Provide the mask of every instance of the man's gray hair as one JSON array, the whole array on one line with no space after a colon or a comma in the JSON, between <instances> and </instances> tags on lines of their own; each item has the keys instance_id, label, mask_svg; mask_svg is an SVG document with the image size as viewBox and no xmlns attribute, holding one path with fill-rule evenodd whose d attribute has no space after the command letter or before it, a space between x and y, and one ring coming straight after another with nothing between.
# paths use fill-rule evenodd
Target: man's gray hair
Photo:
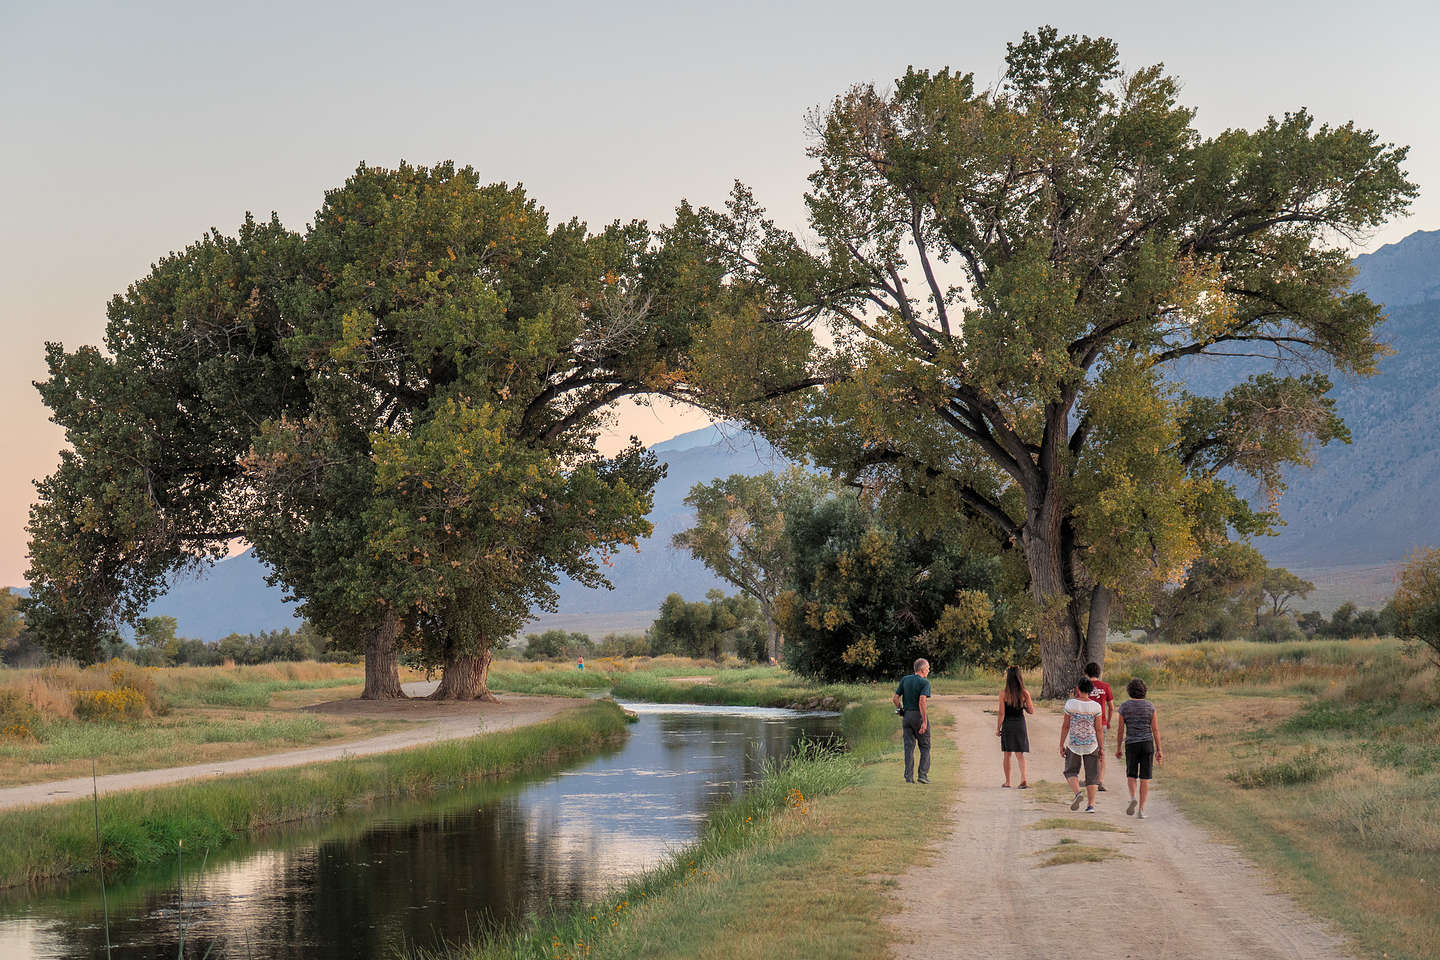
<instances>
[{"instance_id":1,"label":"man's gray hair","mask_svg":"<svg viewBox=\"0 0 1440 960\"><path fill-rule=\"evenodd\" d=\"M924 658L920 658L914 661L912 671L918 673L922 666L929 666L929 661Z\"/></svg>"}]
</instances>

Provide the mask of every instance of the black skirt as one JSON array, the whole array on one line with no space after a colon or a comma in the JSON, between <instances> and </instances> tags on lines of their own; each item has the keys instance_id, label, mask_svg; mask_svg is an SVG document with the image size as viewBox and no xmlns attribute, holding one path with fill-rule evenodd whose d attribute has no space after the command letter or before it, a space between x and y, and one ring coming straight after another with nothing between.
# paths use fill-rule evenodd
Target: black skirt
<instances>
[{"instance_id":1,"label":"black skirt","mask_svg":"<svg viewBox=\"0 0 1440 960\"><path fill-rule=\"evenodd\" d=\"M1002 752L1012 753L1028 753L1030 749L1025 719L1022 715L1017 717L1003 719L1001 729L1001 744Z\"/></svg>"}]
</instances>

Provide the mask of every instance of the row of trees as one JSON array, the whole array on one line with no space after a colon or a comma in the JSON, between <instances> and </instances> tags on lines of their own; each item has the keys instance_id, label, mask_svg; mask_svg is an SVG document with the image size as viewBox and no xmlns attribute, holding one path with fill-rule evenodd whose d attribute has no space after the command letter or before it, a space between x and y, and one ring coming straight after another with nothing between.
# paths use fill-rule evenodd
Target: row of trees
<instances>
[{"instance_id":1,"label":"row of trees","mask_svg":"<svg viewBox=\"0 0 1440 960\"><path fill-rule=\"evenodd\" d=\"M871 496L796 467L781 474L737 475L693 487L686 501L696 510L694 525L673 537L675 546L685 548L742 592L736 599L712 590L707 603L687 604L678 594L668 597L651 633L655 640L671 639L693 655L716 655L728 633L735 635L730 648L759 661L781 656L798 673L824 680L866 680L895 675L923 653L938 670L955 661L988 665L1030 661L1036 652L1024 616L1005 596L1002 565L957 541L907 530L887 520Z\"/></svg>"},{"instance_id":2,"label":"row of trees","mask_svg":"<svg viewBox=\"0 0 1440 960\"><path fill-rule=\"evenodd\" d=\"M619 397L669 395L745 421L787 452L868 490L899 535L956 543L995 566L1038 638L1046 696L1068 690L1085 661L1102 659L1112 618L1231 538L1262 532L1277 520L1274 495L1257 508L1234 487L1239 475L1278 495L1284 468L1306 464L1310 445L1345 439L1325 372L1374 373L1380 307L1347 288L1353 272L1345 242L1403 212L1417 191L1402 169L1406 152L1351 124L1321 125L1302 109L1250 130L1201 136L1173 78L1157 65L1123 71L1114 42L1042 29L1008 46L1003 79L986 89L970 74L909 69L889 91L856 85L813 115L808 242L775 225L740 184L722 211L682 204L667 228L617 223L594 235L576 222L554 225L520 188L483 184L469 168L362 168L327 200L304 235L248 219L235 238L215 234L165 261L111 305L106 352L51 345L42 395L71 443L57 472L42 482L30 523L34 627L53 648L85 654L110 622L137 617L175 569L205 561L236 536L249 539L318 626L336 638L365 638L368 696L397 696L396 645L445 670L437 697L483 694L489 650L552 600L559 573L600 586L605 554L643 537L657 466L637 445L612 458L595 453L596 432ZM1278 369L1240 381L1219 398L1190 395L1178 370L1187 357L1270 356Z\"/></svg>"}]
</instances>

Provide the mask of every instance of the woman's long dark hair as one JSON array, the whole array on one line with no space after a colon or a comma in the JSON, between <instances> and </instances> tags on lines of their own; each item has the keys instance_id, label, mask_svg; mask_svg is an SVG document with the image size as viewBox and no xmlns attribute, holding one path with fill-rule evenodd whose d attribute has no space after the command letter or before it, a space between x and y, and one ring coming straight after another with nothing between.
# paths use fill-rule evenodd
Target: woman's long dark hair
<instances>
[{"instance_id":1,"label":"woman's long dark hair","mask_svg":"<svg viewBox=\"0 0 1440 960\"><path fill-rule=\"evenodd\" d=\"M1012 665L1007 668L1005 680L1004 699L1007 704L1013 707L1019 708L1023 706L1025 690L1019 666Z\"/></svg>"}]
</instances>

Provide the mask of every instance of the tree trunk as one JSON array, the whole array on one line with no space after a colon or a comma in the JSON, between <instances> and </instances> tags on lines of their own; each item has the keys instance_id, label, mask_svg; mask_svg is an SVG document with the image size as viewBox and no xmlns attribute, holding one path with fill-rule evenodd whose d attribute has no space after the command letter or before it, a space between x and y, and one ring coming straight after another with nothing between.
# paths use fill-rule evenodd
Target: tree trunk
<instances>
[{"instance_id":1,"label":"tree trunk","mask_svg":"<svg viewBox=\"0 0 1440 960\"><path fill-rule=\"evenodd\" d=\"M482 700L490 702L498 702L497 698L487 689L488 671L493 655L482 639L480 653L462 653L453 642L447 643L447 649L440 683L428 699L433 700Z\"/></svg>"},{"instance_id":2,"label":"tree trunk","mask_svg":"<svg viewBox=\"0 0 1440 960\"><path fill-rule=\"evenodd\" d=\"M767 652L769 660L779 663L780 643L779 632L769 607L767 605L765 612L768 634Z\"/></svg>"},{"instance_id":3,"label":"tree trunk","mask_svg":"<svg viewBox=\"0 0 1440 960\"><path fill-rule=\"evenodd\" d=\"M398 675L398 654L396 641L399 631L399 620L393 609L387 609L381 620L367 631L365 655L365 685L360 699L369 700L383 700L406 699Z\"/></svg>"},{"instance_id":4,"label":"tree trunk","mask_svg":"<svg viewBox=\"0 0 1440 960\"><path fill-rule=\"evenodd\" d=\"M1031 530L1028 523L1022 541L1030 576L1032 596L1036 606L1036 627L1042 666L1042 699L1067 697L1083 671L1084 641L1076 611L1076 598L1072 596L1066 582L1058 528L1053 536L1044 537Z\"/></svg>"},{"instance_id":5,"label":"tree trunk","mask_svg":"<svg viewBox=\"0 0 1440 960\"><path fill-rule=\"evenodd\" d=\"M1096 584L1091 593L1087 625L1086 648L1083 656L1086 662L1094 661L1103 669L1105 665L1106 642L1108 638L1111 607L1113 592L1109 588Z\"/></svg>"}]
</instances>

